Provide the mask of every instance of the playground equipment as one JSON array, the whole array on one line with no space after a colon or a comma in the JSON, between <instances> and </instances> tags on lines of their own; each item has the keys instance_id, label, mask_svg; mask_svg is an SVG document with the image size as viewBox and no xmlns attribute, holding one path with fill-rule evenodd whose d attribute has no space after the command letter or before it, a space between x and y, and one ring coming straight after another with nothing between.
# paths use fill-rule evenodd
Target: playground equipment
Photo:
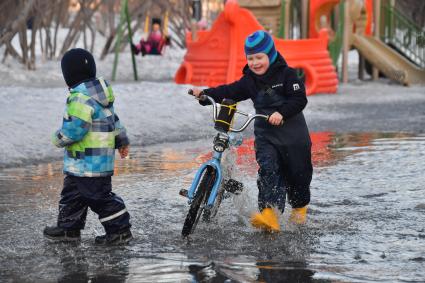
<instances>
[{"instance_id":1,"label":"playground equipment","mask_svg":"<svg viewBox=\"0 0 425 283\"><path fill-rule=\"evenodd\" d=\"M120 47L123 34L123 28L125 23L127 24L128 34L128 40L131 45L133 45L132 38L133 32L132 34L131 23L128 8L128 0L122 0L121 3L120 22L118 26L117 33L117 40L115 46L115 52L114 63L112 73L112 80L114 81L116 77L116 72L118 63L119 53L119 49ZM134 54L132 52L131 55L134 76L134 80L138 81L138 76L136 63Z\"/></svg>"},{"instance_id":2,"label":"playground equipment","mask_svg":"<svg viewBox=\"0 0 425 283\"><path fill-rule=\"evenodd\" d=\"M226 4L224 10L219 16L209 31L199 31L197 41L192 41L190 32L186 33L187 52L182 63L175 76L175 83L190 84L201 86L215 86L232 82L240 78L242 74L241 70L246 65L246 60L243 47L245 38L256 30L263 29L251 12L239 6L236 1L229 0ZM315 93L335 93L338 85L337 75L327 49L328 35L326 31L321 31L318 38L298 40L283 40L274 38L277 50L283 55L289 66L298 69L304 77L308 96Z\"/></svg>"},{"instance_id":3,"label":"playground equipment","mask_svg":"<svg viewBox=\"0 0 425 283\"><path fill-rule=\"evenodd\" d=\"M343 81L347 81L347 54L351 46L357 49L360 55L359 76L361 76L365 59L380 72L391 79L405 85L425 82L425 67L424 48L415 43L422 31L391 6L381 6L380 0L367 0L363 1L351 0L342 1L338 0L310 0L310 13L309 36L313 38L319 37L319 31L324 29L328 31L330 40L329 49L334 63L336 66L341 51L344 47L343 58ZM339 14L337 30L333 30L331 20L331 14L339 4ZM343 41L344 31L346 33L344 46ZM372 30L372 23L374 19L374 34ZM380 12L386 13L380 18Z\"/></svg>"},{"instance_id":4,"label":"playground equipment","mask_svg":"<svg viewBox=\"0 0 425 283\"><path fill-rule=\"evenodd\" d=\"M152 33L151 33L149 24L150 20L150 13L147 14L145 20L144 32L146 37L141 40L139 44L140 49L142 49L141 45L149 45L149 50L141 51L143 56L146 55L163 55L166 45L170 45L169 44L170 39L168 33L168 10L164 16L163 21L159 18L152 18L152 29L154 26L154 24L158 24L160 28L162 27L162 30L160 30L162 36L160 38L156 38L154 34L151 38ZM164 24L162 26L162 21Z\"/></svg>"},{"instance_id":5,"label":"playground equipment","mask_svg":"<svg viewBox=\"0 0 425 283\"><path fill-rule=\"evenodd\" d=\"M387 77L404 85L409 85L414 84L425 83L425 70L420 69L390 47L388 46L380 40L370 36L354 34L352 36L352 44L368 61Z\"/></svg>"},{"instance_id":6,"label":"playground equipment","mask_svg":"<svg viewBox=\"0 0 425 283\"><path fill-rule=\"evenodd\" d=\"M309 24L309 38L317 38L319 35L319 31L324 28L330 31L332 30L331 25L331 13L334 8L339 2L339 0L310 0L309 19L310 19ZM333 37L333 32L329 33L331 40Z\"/></svg>"},{"instance_id":7,"label":"playground equipment","mask_svg":"<svg viewBox=\"0 0 425 283\"><path fill-rule=\"evenodd\" d=\"M119 58L120 49L124 30L125 25L127 26L128 36L128 41L132 47L134 46L133 39L133 34L131 26L131 21L128 6L128 0L121 0L120 17L120 21L117 30L117 38L114 51L115 55L114 60L112 74L112 81L114 81L116 77L116 74ZM164 53L163 52L163 48L166 44L166 39L168 36L168 13L167 11L164 17L163 38L163 43L160 49L160 54ZM138 75L136 61L134 52L131 52L131 57L133 69L134 79L136 82L138 79ZM149 15L147 15L145 21L145 34L149 29Z\"/></svg>"},{"instance_id":8,"label":"playground equipment","mask_svg":"<svg viewBox=\"0 0 425 283\"><path fill-rule=\"evenodd\" d=\"M287 9L285 9L285 4L286 4L285 0L239 0L238 3L240 7L245 8L249 10L253 13L256 18L265 29L280 38L283 38L285 33L284 30L285 23L283 22L286 16L285 14Z\"/></svg>"},{"instance_id":9,"label":"playground equipment","mask_svg":"<svg viewBox=\"0 0 425 283\"><path fill-rule=\"evenodd\" d=\"M363 57L367 60L382 73L389 78L404 85L408 85L421 83L425 83L425 71L407 59L402 55L386 44L377 36L367 35L367 23L364 22L364 13L369 9L367 3L364 5L359 1L353 1L351 0L346 3L349 5L349 18L348 20L349 26L355 26L355 31L350 34L349 39L349 44L355 47ZM419 53L409 52L414 55L411 60L415 62L420 66L421 63L425 65L423 61L423 52L421 57ZM385 34L395 33L395 29L391 31L391 26L385 25ZM402 37L411 41L417 39L409 34ZM398 32L400 33L406 30L412 30L412 27L404 27ZM408 44L400 45L400 50L403 46L407 47L408 51L412 51L413 47L409 48ZM420 30L415 32L419 34ZM418 48L416 45L414 48Z\"/></svg>"},{"instance_id":10,"label":"playground equipment","mask_svg":"<svg viewBox=\"0 0 425 283\"><path fill-rule=\"evenodd\" d=\"M310 0L309 19L309 37L314 38L318 37L320 30L326 28L330 33L330 40L333 40L333 37L336 31L332 30L331 17L332 13L335 8L338 4L343 4L341 0ZM365 13L362 13L359 23L364 26L366 35L372 35L373 6L372 0L365 0Z\"/></svg>"}]
</instances>

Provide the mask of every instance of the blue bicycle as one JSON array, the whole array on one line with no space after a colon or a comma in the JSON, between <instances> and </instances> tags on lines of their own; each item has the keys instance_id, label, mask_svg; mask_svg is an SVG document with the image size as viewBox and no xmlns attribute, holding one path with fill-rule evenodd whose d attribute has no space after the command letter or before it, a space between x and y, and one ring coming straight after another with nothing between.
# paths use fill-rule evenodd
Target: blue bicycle
<instances>
[{"instance_id":1,"label":"blue bicycle","mask_svg":"<svg viewBox=\"0 0 425 283\"><path fill-rule=\"evenodd\" d=\"M269 116L257 114L255 115L245 113L236 109L236 103L232 100L225 99L221 104L217 104L212 98L206 95L201 95L199 100L204 101L208 100L213 107L213 118L217 132L213 142L213 154L212 159L202 164L195 175L193 182L189 190L182 189L179 194L188 198L190 207L185 220L182 231L182 236L185 237L193 233L200 218L203 212L203 220L209 222L216 214L226 191L237 194L241 192L243 187L241 183L231 179L223 181L223 173L221 163L223 152L228 148L231 138L228 133L231 132L235 133L242 132L254 119L259 118L268 120ZM243 125L238 129L233 129L231 125L235 112L247 118ZM218 113L218 106L220 109Z\"/></svg>"}]
</instances>

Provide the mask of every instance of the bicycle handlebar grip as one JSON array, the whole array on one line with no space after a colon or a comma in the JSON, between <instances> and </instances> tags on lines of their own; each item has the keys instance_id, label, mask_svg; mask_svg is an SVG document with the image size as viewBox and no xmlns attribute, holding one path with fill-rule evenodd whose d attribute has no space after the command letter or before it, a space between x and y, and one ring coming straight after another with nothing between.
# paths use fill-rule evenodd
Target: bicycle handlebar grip
<instances>
[{"instance_id":1,"label":"bicycle handlebar grip","mask_svg":"<svg viewBox=\"0 0 425 283\"><path fill-rule=\"evenodd\" d=\"M217 118L216 119L214 128L219 131L222 132L226 133L229 131L234 115L236 111L236 102L230 99L224 99L221 104L220 112L219 113Z\"/></svg>"}]
</instances>

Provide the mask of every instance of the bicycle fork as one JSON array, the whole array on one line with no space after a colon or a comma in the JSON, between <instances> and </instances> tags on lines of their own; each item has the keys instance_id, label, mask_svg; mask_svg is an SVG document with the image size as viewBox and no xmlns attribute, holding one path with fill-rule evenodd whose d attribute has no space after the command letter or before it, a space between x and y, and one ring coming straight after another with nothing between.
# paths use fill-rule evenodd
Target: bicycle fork
<instances>
[{"instance_id":1,"label":"bicycle fork","mask_svg":"<svg viewBox=\"0 0 425 283\"><path fill-rule=\"evenodd\" d=\"M191 186L188 190L183 189L180 191L180 195L188 197L189 201L189 205L193 201L198 187L205 170L207 170L208 166L212 167L216 174L214 184L211 192L208 199L207 207L213 207L216 198L219 190L222 179L221 160L222 156L222 152L214 151L212 159L202 164L198 170L195 176Z\"/></svg>"}]
</instances>

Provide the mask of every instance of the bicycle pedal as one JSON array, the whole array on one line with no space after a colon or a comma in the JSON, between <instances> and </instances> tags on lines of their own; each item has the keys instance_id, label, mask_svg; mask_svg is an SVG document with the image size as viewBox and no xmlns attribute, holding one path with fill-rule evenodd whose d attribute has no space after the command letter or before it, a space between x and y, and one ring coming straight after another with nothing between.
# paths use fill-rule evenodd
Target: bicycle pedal
<instances>
[{"instance_id":1,"label":"bicycle pedal","mask_svg":"<svg viewBox=\"0 0 425 283\"><path fill-rule=\"evenodd\" d=\"M184 197L188 197L188 190L186 189L182 189L179 191L179 195L183 196Z\"/></svg>"}]
</instances>

